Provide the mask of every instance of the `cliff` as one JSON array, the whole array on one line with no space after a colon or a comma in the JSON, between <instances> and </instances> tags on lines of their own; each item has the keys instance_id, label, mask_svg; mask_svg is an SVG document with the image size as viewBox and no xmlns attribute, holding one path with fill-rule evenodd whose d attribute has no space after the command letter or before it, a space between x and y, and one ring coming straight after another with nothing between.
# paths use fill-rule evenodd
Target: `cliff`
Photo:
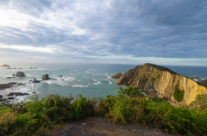
<instances>
[{"instance_id":1,"label":"cliff","mask_svg":"<svg viewBox=\"0 0 207 136\"><path fill-rule=\"evenodd\" d=\"M129 86L136 87L143 90L148 96L153 97L161 97L170 101L176 104L177 105L189 105L196 99L197 95L207 94L207 90L206 86L202 85L195 81L187 77L183 76L182 76L171 70L167 68L147 63L142 66L138 66L130 70L125 73L117 80L116 84L119 85L124 85ZM183 96L181 101L178 101L175 97L175 92L176 90L180 90L184 92Z\"/></svg>"}]
</instances>

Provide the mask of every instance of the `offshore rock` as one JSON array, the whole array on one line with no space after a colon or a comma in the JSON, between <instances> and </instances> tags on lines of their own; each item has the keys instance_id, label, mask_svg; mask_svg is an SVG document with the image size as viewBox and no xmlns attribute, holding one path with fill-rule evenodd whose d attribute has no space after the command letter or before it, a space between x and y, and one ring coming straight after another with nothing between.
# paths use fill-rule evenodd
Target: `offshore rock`
<instances>
[{"instance_id":1,"label":"offshore rock","mask_svg":"<svg viewBox=\"0 0 207 136\"><path fill-rule=\"evenodd\" d=\"M0 84L0 90L2 90L10 88L16 86L20 86L25 84L22 83L13 82L5 84Z\"/></svg>"},{"instance_id":2,"label":"offshore rock","mask_svg":"<svg viewBox=\"0 0 207 136\"><path fill-rule=\"evenodd\" d=\"M207 94L207 89L205 85L197 82L188 77L182 76L171 70L167 68L152 64L147 63L141 66L138 66L130 70L125 73L117 80L116 84L119 85L124 85L129 86L136 87L143 90L148 96L153 97L161 97L170 101L177 105L181 105L186 106L190 105L193 101L195 101L197 96L200 95ZM182 102L177 102L173 96L173 94L177 88L184 91L184 96Z\"/></svg>"},{"instance_id":3,"label":"offshore rock","mask_svg":"<svg viewBox=\"0 0 207 136\"><path fill-rule=\"evenodd\" d=\"M42 76L42 80L49 80L50 79L48 74L46 74Z\"/></svg>"},{"instance_id":4,"label":"offshore rock","mask_svg":"<svg viewBox=\"0 0 207 136\"><path fill-rule=\"evenodd\" d=\"M25 73L23 72L17 72L16 75L16 77L25 77Z\"/></svg>"}]
</instances>

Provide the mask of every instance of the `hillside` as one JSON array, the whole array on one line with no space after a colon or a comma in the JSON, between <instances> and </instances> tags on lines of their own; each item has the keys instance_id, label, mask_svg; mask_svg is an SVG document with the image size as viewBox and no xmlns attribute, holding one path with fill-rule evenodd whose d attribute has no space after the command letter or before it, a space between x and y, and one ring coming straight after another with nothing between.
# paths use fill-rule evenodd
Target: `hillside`
<instances>
[{"instance_id":1,"label":"hillside","mask_svg":"<svg viewBox=\"0 0 207 136\"><path fill-rule=\"evenodd\" d=\"M189 105L194 101L195 101L197 96L200 95L207 94L207 90L206 86L202 85L188 77L184 76L182 76L171 70L167 68L152 64L147 63L142 66L138 66L130 70L125 73L117 80L116 84L119 85L124 85L134 87L136 87L144 91L148 96L153 97L161 97L174 103L178 105Z\"/></svg>"}]
</instances>

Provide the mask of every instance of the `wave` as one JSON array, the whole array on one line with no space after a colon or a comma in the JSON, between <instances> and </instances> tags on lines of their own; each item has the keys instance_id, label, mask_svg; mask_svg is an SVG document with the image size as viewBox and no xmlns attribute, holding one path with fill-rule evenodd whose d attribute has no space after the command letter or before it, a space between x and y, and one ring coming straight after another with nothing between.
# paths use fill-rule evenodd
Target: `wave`
<instances>
[{"instance_id":1,"label":"wave","mask_svg":"<svg viewBox=\"0 0 207 136\"><path fill-rule=\"evenodd\" d=\"M58 85L61 86L70 86L70 82L74 81L77 79L74 77L68 76L64 76L62 77L55 77L55 79L54 79L43 81L43 83L52 84Z\"/></svg>"},{"instance_id":2,"label":"wave","mask_svg":"<svg viewBox=\"0 0 207 136\"><path fill-rule=\"evenodd\" d=\"M92 84L97 85L103 84L102 83L102 82L98 80L94 79L92 80L96 82Z\"/></svg>"}]
</instances>

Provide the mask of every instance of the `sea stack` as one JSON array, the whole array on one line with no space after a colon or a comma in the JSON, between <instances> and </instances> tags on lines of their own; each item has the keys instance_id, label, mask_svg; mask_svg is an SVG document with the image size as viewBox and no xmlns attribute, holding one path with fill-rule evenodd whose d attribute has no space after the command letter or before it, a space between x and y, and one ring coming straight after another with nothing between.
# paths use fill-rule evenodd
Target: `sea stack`
<instances>
[{"instance_id":1,"label":"sea stack","mask_svg":"<svg viewBox=\"0 0 207 136\"><path fill-rule=\"evenodd\" d=\"M17 72L16 75L16 77L25 77L25 73L23 72Z\"/></svg>"},{"instance_id":2,"label":"sea stack","mask_svg":"<svg viewBox=\"0 0 207 136\"><path fill-rule=\"evenodd\" d=\"M189 105L194 101L195 101L198 95L200 95L207 94L207 90L206 86L199 83L185 76L182 76L171 70L165 67L160 66L152 64L147 63L141 66L138 66L130 70L125 73L117 80L116 84L119 85L124 85L129 86L136 87L143 90L148 96L153 97L161 97L166 99L178 105L188 106ZM174 96L176 90L182 90L183 92L183 100L181 101L177 101Z\"/></svg>"},{"instance_id":3,"label":"sea stack","mask_svg":"<svg viewBox=\"0 0 207 136\"><path fill-rule=\"evenodd\" d=\"M42 76L42 80L49 80L50 79L48 74L46 74Z\"/></svg>"}]
</instances>

